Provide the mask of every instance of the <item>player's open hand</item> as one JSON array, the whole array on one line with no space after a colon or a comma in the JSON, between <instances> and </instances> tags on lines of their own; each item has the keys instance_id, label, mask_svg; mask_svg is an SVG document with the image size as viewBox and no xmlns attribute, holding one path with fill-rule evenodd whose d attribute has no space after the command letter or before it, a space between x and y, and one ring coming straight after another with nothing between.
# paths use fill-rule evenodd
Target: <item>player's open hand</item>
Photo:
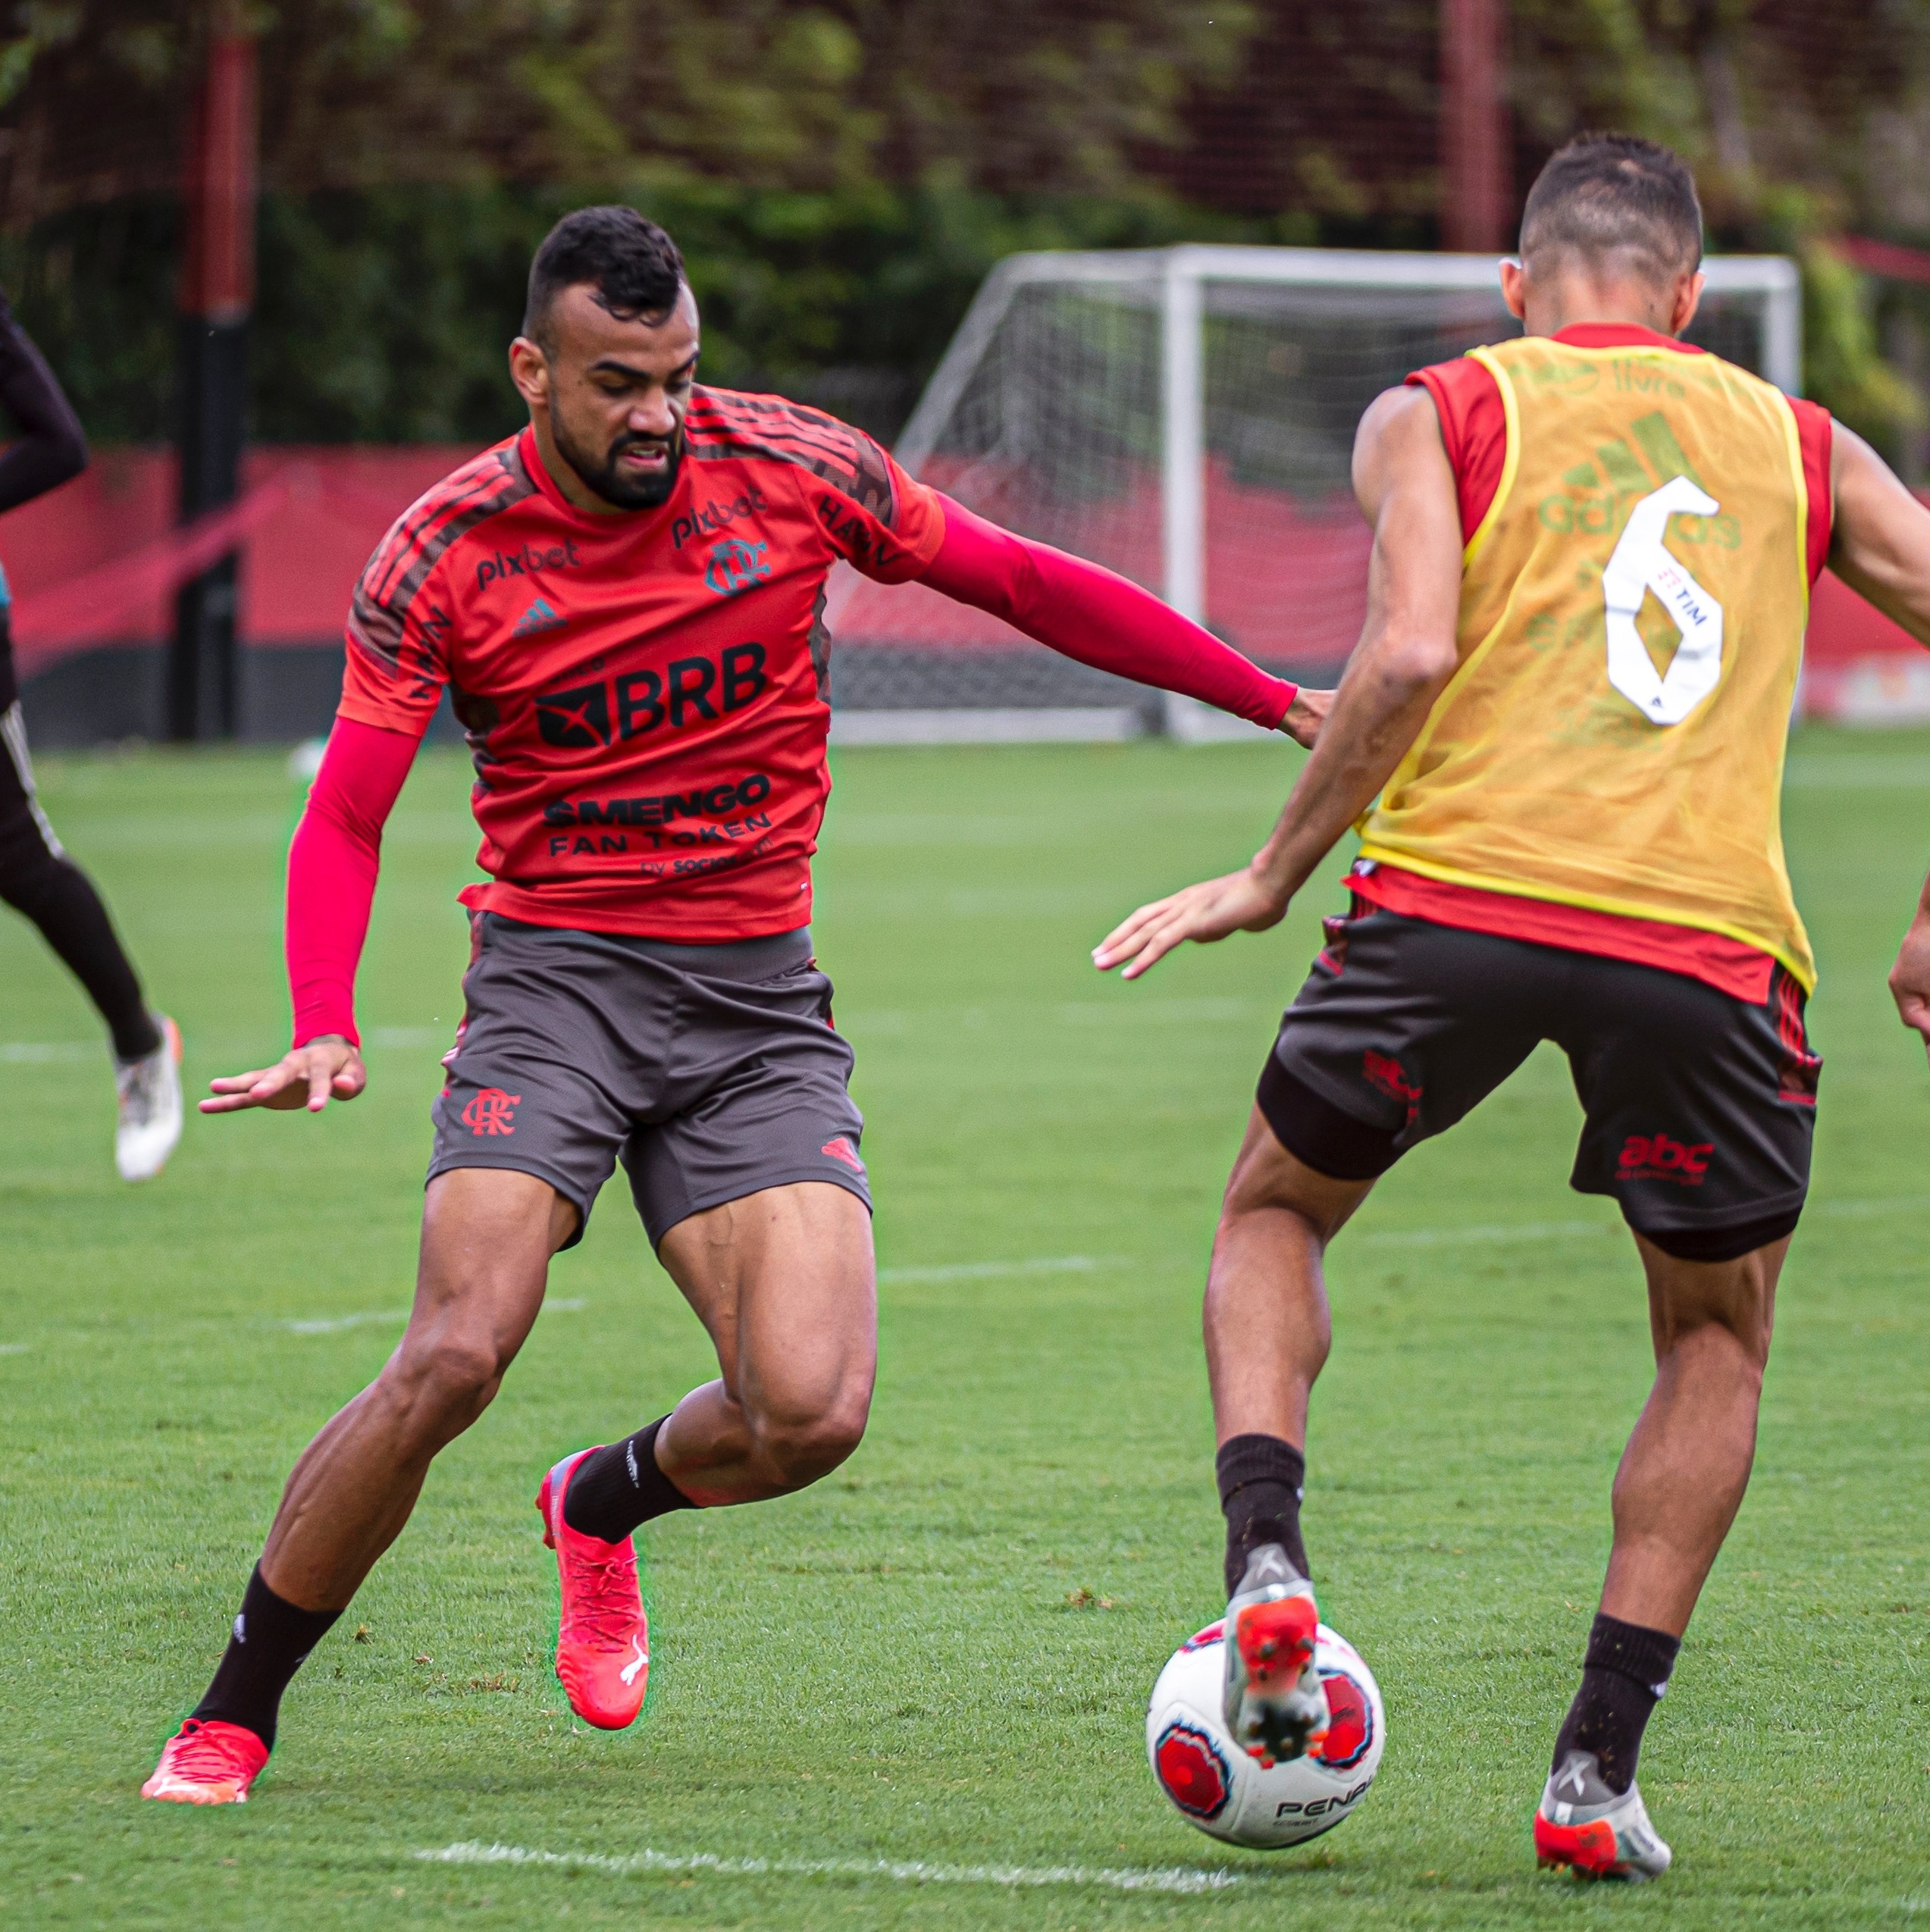
<instances>
[{"instance_id":1,"label":"player's open hand","mask_svg":"<svg viewBox=\"0 0 1930 1932\"><path fill-rule=\"evenodd\" d=\"M1903 1024L1919 1033L1930 1051L1930 912L1919 911L1907 933L1888 981Z\"/></svg>"},{"instance_id":2,"label":"player's open hand","mask_svg":"<svg viewBox=\"0 0 1930 1932\"><path fill-rule=\"evenodd\" d=\"M1131 980L1142 975L1164 955L1188 940L1202 944L1217 941L1237 931L1262 931L1279 922L1288 903L1261 882L1250 867L1235 873L1198 884L1139 908L1094 950L1093 963L1102 972L1123 965L1122 979Z\"/></svg>"},{"instance_id":3,"label":"player's open hand","mask_svg":"<svg viewBox=\"0 0 1930 1932\"><path fill-rule=\"evenodd\" d=\"M200 1112L211 1114L260 1107L282 1110L321 1111L331 1098L343 1102L359 1096L367 1083L366 1069L357 1048L341 1035L325 1035L290 1051L274 1067L213 1079L209 1085L213 1097L199 1102Z\"/></svg>"},{"instance_id":4,"label":"player's open hand","mask_svg":"<svg viewBox=\"0 0 1930 1932\"><path fill-rule=\"evenodd\" d=\"M1311 690L1303 687L1298 690L1296 698L1280 721L1278 728L1306 748L1313 748L1337 694L1331 690Z\"/></svg>"}]
</instances>

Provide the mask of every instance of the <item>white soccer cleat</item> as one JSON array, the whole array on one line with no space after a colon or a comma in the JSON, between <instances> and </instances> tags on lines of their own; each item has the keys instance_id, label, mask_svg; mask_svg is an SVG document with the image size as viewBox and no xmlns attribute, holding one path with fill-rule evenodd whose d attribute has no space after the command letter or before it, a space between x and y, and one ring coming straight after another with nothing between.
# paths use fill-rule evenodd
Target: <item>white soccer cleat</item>
<instances>
[{"instance_id":1,"label":"white soccer cleat","mask_svg":"<svg viewBox=\"0 0 1930 1932\"><path fill-rule=\"evenodd\" d=\"M1571 1751L1549 1780L1532 1829L1538 1862L1543 1868L1571 1868L1578 1877L1640 1882L1661 1877L1672 1863L1672 1850L1655 1832L1636 1784L1619 1796L1611 1790L1600 1777L1597 1758L1592 1752Z\"/></svg>"},{"instance_id":2,"label":"white soccer cleat","mask_svg":"<svg viewBox=\"0 0 1930 1932\"><path fill-rule=\"evenodd\" d=\"M182 1051L179 1031L171 1018L156 1016L163 1039L152 1054L134 1061L116 1063L118 1116L115 1146L116 1165L121 1179L130 1182L141 1182L159 1176L180 1138L183 1126L183 1105L179 1072Z\"/></svg>"},{"instance_id":3,"label":"white soccer cleat","mask_svg":"<svg viewBox=\"0 0 1930 1932\"><path fill-rule=\"evenodd\" d=\"M1318 1619L1311 1584L1294 1569L1280 1545L1267 1543L1255 1549L1226 1613L1223 1718L1236 1744L1266 1768L1318 1749L1330 1726L1330 1710L1325 1689L1314 1661Z\"/></svg>"}]
</instances>

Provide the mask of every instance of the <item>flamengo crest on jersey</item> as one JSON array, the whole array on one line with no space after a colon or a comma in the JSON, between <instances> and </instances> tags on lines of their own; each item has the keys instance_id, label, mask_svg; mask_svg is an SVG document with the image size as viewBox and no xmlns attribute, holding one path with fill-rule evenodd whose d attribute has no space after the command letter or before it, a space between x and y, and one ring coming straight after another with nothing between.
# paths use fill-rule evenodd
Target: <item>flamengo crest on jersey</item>
<instances>
[{"instance_id":1,"label":"flamengo crest on jersey","mask_svg":"<svg viewBox=\"0 0 1930 1932\"><path fill-rule=\"evenodd\" d=\"M1448 883L1716 932L1778 959L1805 988L1814 985L1813 961L1786 875L1780 827L1781 771L1808 608L1807 497L1798 424L1787 399L1768 384L1716 357L1653 342L1599 347L1529 336L1471 352L1495 379L1507 425L1500 486L1465 553L1456 672L1362 826L1362 857Z\"/></svg>"},{"instance_id":2,"label":"flamengo crest on jersey","mask_svg":"<svg viewBox=\"0 0 1930 1932\"><path fill-rule=\"evenodd\" d=\"M822 618L829 574L840 561L888 583L917 576L944 537L939 502L862 433L801 405L698 387L685 416L686 454L670 499L656 510L594 517L575 509L547 475L530 431L464 465L399 518L365 570L351 606L342 715L420 736L447 688L476 765L474 809L484 837L478 860L492 881L463 891L465 904L537 924L710 943L797 929L810 915L810 863L827 791L829 637Z\"/></svg>"}]
</instances>

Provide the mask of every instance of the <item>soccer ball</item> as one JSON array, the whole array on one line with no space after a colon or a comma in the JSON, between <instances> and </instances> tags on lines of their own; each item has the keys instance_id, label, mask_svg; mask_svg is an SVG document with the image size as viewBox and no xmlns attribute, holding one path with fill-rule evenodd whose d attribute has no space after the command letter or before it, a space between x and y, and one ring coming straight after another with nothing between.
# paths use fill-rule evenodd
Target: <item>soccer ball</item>
<instances>
[{"instance_id":1,"label":"soccer ball","mask_svg":"<svg viewBox=\"0 0 1930 1932\"><path fill-rule=\"evenodd\" d=\"M1265 1769L1231 1739L1223 1716L1223 1624L1217 1622L1187 1639L1163 1669L1152 1692L1147 1720L1147 1746L1154 1775L1165 1796L1198 1828L1218 1840L1253 1849L1275 1849L1301 1843L1332 1829L1353 1812L1374 1781L1384 1746L1386 1714L1374 1677L1352 1645L1324 1624L1318 1626L1315 1658L1329 1700L1332 1722L1320 1750Z\"/></svg>"}]
</instances>

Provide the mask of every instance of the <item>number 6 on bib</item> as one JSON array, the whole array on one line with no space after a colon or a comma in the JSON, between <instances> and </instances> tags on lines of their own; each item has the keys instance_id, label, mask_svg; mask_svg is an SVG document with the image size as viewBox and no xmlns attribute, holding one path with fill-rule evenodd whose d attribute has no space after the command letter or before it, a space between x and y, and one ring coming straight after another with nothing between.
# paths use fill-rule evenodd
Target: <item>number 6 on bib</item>
<instances>
[{"instance_id":1,"label":"number 6 on bib","mask_svg":"<svg viewBox=\"0 0 1930 1932\"><path fill-rule=\"evenodd\" d=\"M1609 681L1653 724L1665 727L1681 722L1714 690L1721 677L1723 609L1665 546L1663 539L1669 516L1678 512L1711 517L1719 512L1719 504L1688 478L1680 475L1637 503L1603 572ZM1653 590L1680 631L1680 643L1665 675L1658 673L1635 622L1647 591Z\"/></svg>"}]
</instances>

